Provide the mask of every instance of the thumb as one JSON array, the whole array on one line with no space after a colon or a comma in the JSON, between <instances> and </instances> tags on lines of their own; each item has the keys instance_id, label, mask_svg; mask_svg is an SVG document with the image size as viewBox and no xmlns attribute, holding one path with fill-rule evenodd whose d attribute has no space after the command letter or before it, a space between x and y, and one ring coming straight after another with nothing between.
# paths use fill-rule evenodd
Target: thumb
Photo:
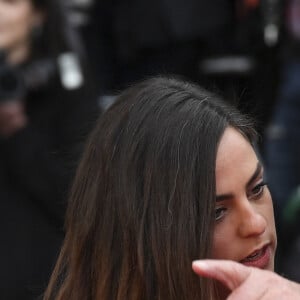
<instances>
[{"instance_id":1,"label":"thumb","mask_svg":"<svg viewBox=\"0 0 300 300\"><path fill-rule=\"evenodd\" d=\"M238 287L250 276L252 267L247 267L239 263L233 261L225 260L212 260L206 259L208 260L199 260L193 262L192 267L195 273L202 276L218 280L219 281L232 291Z\"/></svg>"}]
</instances>

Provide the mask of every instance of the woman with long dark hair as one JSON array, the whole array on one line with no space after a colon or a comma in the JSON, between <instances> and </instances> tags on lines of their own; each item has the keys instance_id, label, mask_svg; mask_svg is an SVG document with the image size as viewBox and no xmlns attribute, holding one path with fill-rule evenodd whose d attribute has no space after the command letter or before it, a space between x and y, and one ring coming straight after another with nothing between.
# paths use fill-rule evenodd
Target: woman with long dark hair
<instances>
[{"instance_id":1,"label":"woman with long dark hair","mask_svg":"<svg viewBox=\"0 0 300 300\"><path fill-rule=\"evenodd\" d=\"M0 205L1 215L0 284L0 299L35 299L46 287L64 235L63 224L66 203L65 195L86 135L99 112L95 97L90 87L90 80L87 76L82 47L76 34L69 24L66 11L62 5L63 1L49 0L18 0L14 1L0 0L0 154Z\"/></svg>"},{"instance_id":2,"label":"woman with long dark hair","mask_svg":"<svg viewBox=\"0 0 300 300\"><path fill-rule=\"evenodd\" d=\"M201 258L211 258L235 260L249 266L273 270L276 245L276 237L271 196L264 181L263 168L254 150L255 133L250 121L212 94L194 85L179 80L158 77L142 82L123 92L115 103L99 120L89 139L75 178L69 200L66 223L66 235L61 252L44 299L54 299L141 300L224 299L229 291L207 279L199 278L192 272L192 261Z\"/></svg>"}]
</instances>

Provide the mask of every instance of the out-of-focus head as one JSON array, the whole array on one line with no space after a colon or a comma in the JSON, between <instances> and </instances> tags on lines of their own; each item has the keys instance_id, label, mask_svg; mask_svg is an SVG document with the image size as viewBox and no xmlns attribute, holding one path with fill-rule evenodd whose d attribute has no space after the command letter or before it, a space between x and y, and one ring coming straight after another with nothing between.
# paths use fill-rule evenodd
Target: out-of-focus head
<instances>
[{"instance_id":1,"label":"out-of-focus head","mask_svg":"<svg viewBox=\"0 0 300 300\"><path fill-rule=\"evenodd\" d=\"M44 19L44 12L30 0L0 0L0 49L6 52L10 61L14 63L19 63L26 59L30 53L31 41L35 30L39 30L43 23Z\"/></svg>"},{"instance_id":2,"label":"out-of-focus head","mask_svg":"<svg viewBox=\"0 0 300 300\"><path fill-rule=\"evenodd\" d=\"M4 51L13 58L8 57L11 62L16 64L24 62L28 59L45 58L55 59L63 52L74 52L79 53L81 50L80 40L78 35L72 27L69 21L67 9L64 1L56 0L0 0L0 50Z\"/></svg>"},{"instance_id":3,"label":"out-of-focus head","mask_svg":"<svg viewBox=\"0 0 300 300\"><path fill-rule=\"evenodd\" d=\"M216 161L218 145L227 127L232 127L242 134L250 144L255 134L248 120L215 96L197 86L176 79L154 78L141 83L127 90L119 96L119 100L101 117L89 140L74 183L68 207L66 240L50 288L53 293L53 286L61 280L61 276L66 277L57 299L81 299L86 298L105 299L210 299L212 288L205 279L199 279L192 273L191 263L194 259L211 257L215 222L216 178Z\"/></svg>"}]
</instances>

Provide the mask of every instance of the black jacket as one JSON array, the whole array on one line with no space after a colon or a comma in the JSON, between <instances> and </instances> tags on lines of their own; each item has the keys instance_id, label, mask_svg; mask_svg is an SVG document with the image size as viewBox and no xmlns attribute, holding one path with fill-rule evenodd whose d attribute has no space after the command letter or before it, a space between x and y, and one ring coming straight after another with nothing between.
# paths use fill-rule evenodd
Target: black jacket
<instances>
[{"instance_id":1,"label":"black jacket","mask_svg":"<svg viewBox=\"0 0 300 300\"><path fill-rule=\"evenodd\" d=\"M75 90L67 90L63 88L56 73L47 85L34 91L28 91L26 98L26 109L29 120L28 126L11 137L0 141L0 209L1 213L0 224L1 236L0 259L0 299L34 299L44 291L61 245L63 237L63 223L66 205L67 191L76 167L86 136L99 112L95 97L89 94L85 86Z\"/></svg>"}]
</instances>

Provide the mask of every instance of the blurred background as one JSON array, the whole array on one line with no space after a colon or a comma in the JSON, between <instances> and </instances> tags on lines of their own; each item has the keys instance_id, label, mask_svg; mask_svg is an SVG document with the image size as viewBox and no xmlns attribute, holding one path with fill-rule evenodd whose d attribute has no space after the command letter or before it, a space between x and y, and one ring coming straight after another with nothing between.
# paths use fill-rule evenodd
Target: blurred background
<instances>
[{"instance_id":1,"label":"blurred background","mask_svg":"<svg viewBox=\"0 0 300 300\"><path fill-rule=\"evenodd\" d=\"M265 165L267 181L273 196L279 240L277 260L277 271L286 277L300 282L300 133L300 0L82 0L0 0L0 206L2 213L1 235L3 245L0 250L0 299L34 299L44 291L63 237L63 219L68 189L87 134L97 117L111 105L119 91L135 82L150 76L173 74L197 83L221 95L255 120L260 137L257 148Z\"/></svg>"}]
</instances>

